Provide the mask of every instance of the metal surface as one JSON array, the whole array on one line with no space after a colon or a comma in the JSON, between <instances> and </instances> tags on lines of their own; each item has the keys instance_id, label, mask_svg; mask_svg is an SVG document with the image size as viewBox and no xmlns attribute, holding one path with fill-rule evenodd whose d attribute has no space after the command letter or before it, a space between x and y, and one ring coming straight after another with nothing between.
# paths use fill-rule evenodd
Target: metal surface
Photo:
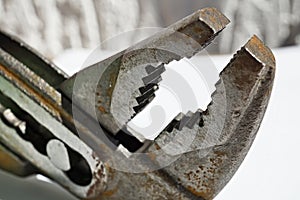
<instances>
[{"instance_id":1,"label":"metal surface","mask_svg":"<svg viewBox=\"0 0 300 200\"><path fill-rule=\"evenodd\" d=\"M222 93L222 89L217 86L217 92L213 97L213 104L209 109L210 116L204 116L204 120L205 126L199 129L196 137L191 146L190 152L183 155L176 162L164 169L165 172L171 176L173 180L178 180L179 184L184 186L190 193L205 199L212 199L226 185L242 162L246 155L254 139L262 119L268 103L275 73L275 61L272 54L257 37L253 37L237 54L221 74L221 79L224 84L226 94L227 110L225 122L221 135L216 140L213 135L209 135L204 140L203 137L207 132L204 127L216 126L215 121L219 117L214 110L222 106L224 102L220 101ZM162 146L167 136L166 135L156 142ZM206 142L211 142L206 149L199 148ZM182 163L190 163L187 165L182 165ZM217 126L214 130L218 130Z\"/></svg>"},{"instance_id":2,"label":"metal surface","mask_svg":"<svg viewBox=\"0 0 300 200\"><path fill-rule=\"evenodd\" d=\"M70 190L80 197L86 197L94 195L88 191L92 187L98 188L101 190L105 183L105 169L103 165L90 148L83 143L80 139L71 132L52 116L51 114L44 110L22 93L10 83L1 77L0 76L1 89L0 87L1 101L6 98L12 98L3 103L12 104L12 100L21 107L23 114L18 113L20 117L25 115L28 126L26 126L27 131L26 131L25 135L29 135L29 140L24 140L23 138L14 127L11 127L2 122L0 124L1 136L0 134L1 141L27 160L33 165L37 167L40 171ZM72 171L63 171L55 166L47 156L47 154L43 153L39 148L44 142L43 137L46 132L54 134L49 137L58 138L63 141L69 147L70 151L78 152L88 165L91 171L86 174L85 169L78 169L74 166L77 174L75 177L79 176L83 181L86 177L92 176L91 180L89 180L87 184L74 183L72 179L72 175L68 174L68 172L72 173ZM9 106L13 109L18 110L13 106ZM42 150L45 146L41 146Z\"/></svg>"},{"instance_id":3,"label":"metal surface","mask_svg":"<svg viewBox=\"0 0 300 200\"><path fill-rule=\"evenodd\" d=\"M152 69L146 66L150 64L164 64L186 57L190 58L208 45L229 22L227 18L214 8L205 8L182 20L161 32L115 55L80 72L68 79L42 59L14 40L10 40L4 33L0 34L7 42L0 47L0 111L1 116L0 127L0 141L15 154L28 161L42 173L55 181L80 198L91 199L212 199L226 185L242 162L252 143L262 120L270 97L275 71L275 60L270 50L255 36L238 52L220 75L220 80L212 97L213 101L206 112L197 111L194 116L190 113L177 120L183 123L178 127L162 132L154 142L145 144L148 148L142 150L145 156L140 158L138 154L130 154L136 150L130 142L120 148L107 144L106 134L119 145L128 138L118 133L136 112L132 99L136 100L135 92L140 88L149 86L142 81ZM104 127L106 132L97 132L98 122ZM6 155L7 149L0 152L0 157ZM8 168L6 164L0 163L1 168ZM19 50L15 56L12 47ZM54 81L49 81L49 76L54 76ZM121 171L114 163L121 164ZM19 170L10 170L17 174ZM62 153L59 159L58 150ZM22 167L18 161L16 166ZM41 70L39 65L46 67Z\"/></svg>"},{"instance_id":4,"label":"metal surface","mask_svg":"<svg viewBox=\"0 0 300 200\"><path fill-rule=\"evenodd\" d=\"M81 108L94 117L92 113L96 112L96 116L101 125L115 135L129 119L133 116L135 112L130 104L132 101L132 96L138 88L144 86L141 77L145 77L147 74L143 65L147 65L151 63L162 63L166 64L174 60L178 60L184 57L191 57L207 46L230 21L225 16L215 9L209 8L200 10L172 25L163 31L133 46L122 52L81 71L63 83L61 89L65 95ZM92 106L97 102L96 109Z\"/></svg>"},{"instance_id":5,"label":"metal surface","mask_svg":"<svg viewBox=\"0 0 300 200\"><path fill-rule=\"evenodd\" d=\"M83 198L90 197L103 190L106 181L105 168L103 164L91 149L78 138L69 128L64 125L63 121L72 121L72 119L61 107L61 94L52 86L54 80L60 81L62 79L59 73L55 75L51 65L46 62L26 48L21 47L26 45L11 40L12 45L6 44L8 51L0 50L0 101L3 112L1 112L0 135L0 141L4 144L16 154L36 167L38 172L46 175L66 188L76 195ZM54 165L46 151L46 146L49 141L56 138L62 141L68 148L68 154L73 162L70 161L71 169L64 171ZM37 75L35 69L31 67L36 63L41 66L47 67L47 69L39 69L36 71L43 71L43 78ZM9 41L9 37L1 32L1 38L5 38L5 41ZM10 50L12 47L16 48L16 56L11 54L15 52ZM52 76L52 82L46 82L44 78L48 79ZM17 124L18 121L26 122L25 128L23 123ZM6 163L1 163L1 167L5 168ZM94 192L90 192L90 188L94 188ZM81 162L88 166L82 166ZM18 126L22 124L22 129ZM22 53L18 54L19 50Z\"/></svg>"},{"instance_id":6,"label":"metal surface","mask_svg":"<svg viewBox=\"0 0 300 200\"><path fill-rule=\"evenodd\" d=\"M22 177L28 176L32 174L36 173L37 170L25 160L21 158L15 154L9 149L3 145L1 143L0 146L0 167L1 169L9 172Z\"/></svg>"},{"instance_id":7,"label":"metal surface","mask_svg":"<svg viewBox=\"0 0 300 200\"><path fill-rule=\"evenodd\" d=\"M268 103L275 73L275 61L271 52L257 37L253 37L234 57L229 64L221 74L221 79L224 84L225 89L217 85L217 91L213 96L213 103L208 110L208 114L204 115L204 126L200 128L196 126L197 135L188 151L181 155L179 159L163 169L154 172L137 174L127 173L115 171L111 177L109 188L97 199L120 199L125 195L130 199L211 199L217 195L222 188L226 185L242 162L246 155L254 139L262 119ZM178 131L171 133L165 133L161 134L154 144L150 147L149 152L154 152L166 143L178 133ZM207 135L208 131L207 129L212 127L215 132L219 131L218 122L221 117L219 111L226 105L227 109L225 124L222 130L220 137L214 138L218 133ZM152 153L151 158L155 163L160 159L166 159L169 155L164 155ZM186 134L191 134L188 129L181 130ZM223 102L223 96L226 91L226 102ZM210 146L207 148L201 148L204 146Z\"/></svg>"},{"instance_id":8,"label":"metal surface","mask_svg":"<svg viewBox=\"0 0 300 200\"><path fill-rule=\"evenodd\" d=\"M203 80L200 67L192 64L186 58L179 61L173 61L167 65L165 65L165 71L161 75L161 80L157 86L157 88L153 95L152 99L147 99L147 105L140 112L136 112L136 115L130 119L126 125L126 129L134 136L142 142L146 140L154 141L158 135L168 127L169 128L176 128L180 130L187 125L192 128L199 118L197 118L199 111L207 110L207 106L211 103L211 96L214 91L209 91L207 81ZM176 117L179 121L177 126L177 124L173 127L170 124ZM155 75L156 71L146 77L147 78ZM211 85L213 86L217 83L215 82ZM136 98L137 102L141 99ZM155 119L155 123L153 123L153 119Z\"/></svg>"}]
</instances>

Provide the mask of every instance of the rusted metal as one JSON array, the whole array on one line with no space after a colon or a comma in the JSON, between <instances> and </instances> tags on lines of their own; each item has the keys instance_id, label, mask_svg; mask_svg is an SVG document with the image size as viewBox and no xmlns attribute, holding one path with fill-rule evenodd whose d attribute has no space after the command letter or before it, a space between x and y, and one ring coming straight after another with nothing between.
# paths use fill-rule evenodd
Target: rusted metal
<instances>
[{"instance_id":1,"label":"rusted metal","mask_svg":"<svg viewBox=\"0 0 300 200\"><path fill-rule=\"evenodd\" d=\"M275 60L273 55L269 49L254 35L249 41L234 57L225 69L221 74L221 82L224 84L224 88L220 82L217 86L217 91L213 96L213 103L209 108L204 117L204 127L196 126L197 134L190 148L174 162L168 166L158 171L145 173L136 174L114 171L114 175L109 182L107 192L100 195L98 199L120 199L126 194L126 199L203 199L208 200L213 199L228 182L234 174L244 159L255 137L268 104L275 74ZM171 139L174 135L167 133L162 133L152 146L147 150L151 153L154 164L162 155L155 154L156 150L163 147L169 136ZM220 108L224 106L224 96L225 92L227 110L224 127L221 130L221 134L216 138L210 131L208 136L208 127L213 127L216 132L219 130L215 121L224 116L220 116ZM209 143L207 148L202 147L204 143ZM188 135L187 129L183 129L183 131ZM165 158L172 155L164 155Z\"/></svg>"},{"instance_id":2,"label":"rusted metal","mask_svg":"<svg viewBox=\"0 0 300 200\"><path fill-rule=\"evenodd\" d=\"M50 131L52 135L51 137L61 140L71 150L79 153L85 160L90 168L91 178L88 184L81 185L73 182L67 172L64 171L56 167L48 157L48 156L40 152L32 142L40 142L35 140L35 138L27 138L30 140L24 140L15 128L10 126L1 120L0 127L0 141L7 145L11 149L19 155L23 157L36 167L39 171L63 186L69 189L73 193L79 197L91 197L104 189L106 181L106 170L103 166L103 164L94 154L92 150L75 135L49 113L37 104L7 81L0 76L0 81L1 85L0 90L1 98L1 102L8 105L13 105L13 100L22 109L22 113L14 106L10 106L10 109L14 112L14 115L21 119L26 120L26 131L25 136L29 134L37 136L45 134L45 131ZM94 193L89 192L91 186L96 189ZM11 100L7 100L9 96ZM35 124L34 128L31 124ZM42 132L34 132L39 130ZM78 171L78 175L82 172ZM97 176L101 173L101 177ZM25 119L22 117L26 116Z\"/></svg>"},{"instance_id":3,"label":"rusted metal","mask_svg":"<svg viewBox=\"0 0 300 200\"><path fill-rule=\"evenodd\" d=\"M5 42L9 52L0 49L0 105L5 106L0 121L0 141L10 149L17 155L23 158L31 165L36 167L36 173L43 173L60 184L74 194L79 197L83 198L95 196L105 188L106 178L106 170L103 164L90 148L79 139L74 132L69 129L74 120L69 113L62 108L61 103L61 94L51 85L33 71L34 68L28 67L23 62L23 61L30 66L30 62L36 62L51 69L53 67L26 48L22 49L23 43L16 44L16 41L12 41L12 46ZM36 147L32 142L36 144L43 141L38 141L35 137L44 138L45 131L51 133L51 137L55 137L63 142L68 148L69 154L75 152L82 156L90 169L91 177L89 184L83 185L79 185L70 180L68 173L69 169L65 172L54 165L49 158L39 151L40 147ZM5 154L3 148L2 158L12 162L9 170L8 162L0 164L2 167L16 174L26 175L26 166L19 162L11 155ZM41 72L48 78L56 69ZM19 127L14 124L18 120L24 122L21 132ZM79 131L88 134L88 129L83 128L78 124ZM15 48L17 52L15 56L11 55L11 48ZM93 192L89 191L91 187L95 188ZM1 39L7 36L1 34ZM35 136L30 138L25 135ZM61 76L58 72L55 76ZM9 120L9 116L14 117ZM66 127L65 123L70 125ZM56 80L61 80L61 77ZM42 148L46 149L46 146Z\"/></svg>"},{"instance_id":4,"label":"rusted metal","mask_svg":"<svg viewBox=\"0 0 300 200\"><path fill-rule=\"evenodd\" d=\"M231 178L244 159L254 139L263 117L269 100L275 73L275 60L271 51L255 36L238 52L220 75L220 82L216 85L217 89L213 96L213 102L203 114L203 120L189 129L183 127L181 131L175 129L170 132L163 131L153 143L148 143L146 148L142 149L145 157L140 158L138 154L131 154L125 149L108 146L106 134L112 141L120 139L115 135L132 116L134 112L131 100L136 89L144 85L142 79L146 74L145 65L151 63L166 63L186 57L190 58L209 44L229 22L227 18L214 8L208 8L198 11L161 32L111 57L84 70L67 80L54 68L51 73L59 78L53 82L48 82L47 75L36 66L32 67L22 55L33 55L27 50L20 50L21 46L12 41L13 47L19 51L14 58L12 48L2 48L0 56L0 104L9 109L18 120L27 122L27 128L38 135L46 136L49 140L62 142L66 156L70 156L70 165L55 167L48 155L42 155L41 150L35 148L30 139L25 140L14 125L8 124L2 116L0 123L0 141L16 154L28 161L44 174L51 178L80 198L89 199L202 199L209 200L216 196ZM72 179L64 169L71 169L78 157L83 158L88 165L88 173L84 172L87 168L80 168L75 174L77 179ZM90 174L92 178L90 183L81 186L80 179L87 179ZM99 122L107 130L98 132ZM115 167L115 162L122 164L121 170ZM166 161L172 161L168 165L162 166ZM187 142L188 146L177 146ZM58 152L51 152L50 158ZM62 82L59 91L56 87ZM165 146L172 150L167 152ZM25 74L33 75L26 78ZM141 170L135 173L133 169ZM174 138L177 142L171 143ZM47 61L42 64L47 65Z\"/></svg>"},{"instance_id":5,"label":"rusted metal","mask_svg":"<svg viewBox=\"0 0 300 200\"><path fill-rule=\"evenodd\" d=\"M275 59L269 48L268 49L255 35L236 55L221 74L221 79L225 87L227 107L228 112L226 115L225 123L221 134L218 139L214 141L206 156L200 157L201 154L209 149L199 149L185 154L176 162L164 169L174 179L179 178L178 183L182 185L194 195L207 199L211 199L216 196L223 187L227 184L244 159L254 139L268 104L275 74ZM205 126L210 126L210 118L216 118L213 113L218 106L218 97L218 91L213 97L214 104L208 109L212 116L208 118L204 118ZM205 134L205 130L202 126L198 131L199 136ZM206 142L196 139L194 141L199 142ZM182 165L182 163L190 163L187 165Z\"/></svg>"},{"instance_id":6,"label":"rusted metal","mask_svg":"<svg viewBox=\"0 0 300 200\"><path fill-rule=\"evenodd\" d=\"M10 150L4 146L5 145L0 144L0 167L1 169L16 175L19 176L24 177L37 173L37 170L25 160L19 157Z\"/></svg>"},{"instance_id":7,"label":"rusted metal","mask_svg":"<svg viewBox=\"0 0 300 200\"><path fill-rule=\"evenodd\" d=\"M40 77L51 86L56 87L60 85L68 76L61 70L57 68L54 64L49 61L43 56L33 49L30 46L14 37L6 33L2 30L0 30L0 42L1 40L0 47L1 49L9 54L14 55L14 58L18 60L22 63L38 76Z\"/></svg>"},{"instance_id":8,"label":"rusted metal","mask_svg":"<svg viewBox=\"0 0 300 200\"><path fill-rule=\"evenodd\" d=\"M111 133L115 134L121 129L120 124L124 124L130 119L134 112L129 103L135 90L143 86L140 77L146 75L145 69L140 66L150 63L166 63L186 57L191 57L208 45L229 22L227 18L217 10L213 8L206 8L196 12L153 36L131 47L124 51L85 69L76 74L62 84L61 89L65 95L94 118L97 118L100 123L104 127ZM92 116L94 112L96 112L96 116ZM96 100L96 110L94 108Z\"/></svg>"}]
</instances>

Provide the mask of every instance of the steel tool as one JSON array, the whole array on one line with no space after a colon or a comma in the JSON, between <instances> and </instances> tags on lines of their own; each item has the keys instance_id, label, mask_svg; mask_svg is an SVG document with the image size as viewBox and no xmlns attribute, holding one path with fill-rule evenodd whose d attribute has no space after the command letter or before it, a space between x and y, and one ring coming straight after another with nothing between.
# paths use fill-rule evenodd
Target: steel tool
<instances>
[{"instance_id":1,"label":"steel tool","mask_svg":"<svg viewBox=\"0 0 300 200\"><path fill-rule=\"evenodd\" d=\"M183 19L151 37L128 48L69 77L45 58L17 39L1 31L0 40L0 168L20 176L27 176L33 174L43 174L59 184L79 198L86 199L213 199L233 176L245 157L254 139L265 113L271 93L275 72L275 60L271 51L255 35L238 51L220 74L220 78L211 97L211 102L203 109L199 108L190 112L178 113L167 125L163 124L154 136L145 135L148 129L135 133L134 125L128 128L130 123L152 104L161 88L165 73L171 63L190 58L210 44L230 21L215 8L204 8Z\"/></svg>"}]
</instances>

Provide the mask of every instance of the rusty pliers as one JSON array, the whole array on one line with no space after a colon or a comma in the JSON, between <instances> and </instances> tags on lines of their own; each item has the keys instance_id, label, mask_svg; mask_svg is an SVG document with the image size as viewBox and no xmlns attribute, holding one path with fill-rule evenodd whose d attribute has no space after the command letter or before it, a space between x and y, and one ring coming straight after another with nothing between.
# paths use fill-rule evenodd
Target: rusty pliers
<instances>
[{"instance_id":1,"label":"rusty pliers","mask_svg":"<svg viewBox=\"0 0 300 200\"><path fill-rule=\"evenodd\" d=\"M216 36L225 28L230 21L215 8L205 8L183 19L151 37L81 71L70 77L22 42L2 32L0 36L0 161L0 167L19 176L26 176L30 174L43 174L59 184L78 197L85 199L213 199L232 177L244 159L254 139L264 115L271 93L275 72L275 60L271 51L254 35L236 54L220 74L220 79L215 86L216 90L212 96L212 101L206 110L199 109L191 113L180 113L153 139L142 138L128 131L127 123L144 110L156 97L155 92L160 89L160 83L167 65L175 60L192 57L211 43Z\"/></svg>"}]
</instances>

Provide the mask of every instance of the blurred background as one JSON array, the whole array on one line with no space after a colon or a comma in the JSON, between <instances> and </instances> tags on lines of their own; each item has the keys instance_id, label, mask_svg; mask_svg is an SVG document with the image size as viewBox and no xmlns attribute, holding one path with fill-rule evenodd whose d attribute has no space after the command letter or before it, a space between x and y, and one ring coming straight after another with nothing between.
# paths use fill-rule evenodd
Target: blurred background
<instances>
[{"instance_id":1,"label":"blurred background","mask_svg":"<svg viewBox=\"0 0 300 200\"><path fill-rule=\"evenodd\" d=\"M231 24L208 48L209 53L218 66L224 66L229 61L231 54L235 52L254 34L258 35L265 43L273 49L277 60L277 71L274 89L270 104L261 128L251 150L237 173L216 199L220 200L287 199L300 199L300 195L298 191L300 180L299 168L300 139L298 128L300 108L300 96L298 79L300 71L298 56L300 56L300 0L294 0L177 0L61 0L0 0L0 28L5 31L20 38L31 46L50 59L55 61L63 70L74 72L78 70L90 50L96 48L101 42L121 33L139 28L152 27L165 27L201 8L209 6L214 6L220 10L231 20ZM37 178L22 179L0 172L0 200L8 200L23 199L75 199L55 185L40 181L41 177ZM142 38L149 35L145 34L128 38L124 42L129 46L138 37ZM75 52L82 52L78 58L74 59ZM103 50L108 51L112 48L104 45ZM73 64L66 66L67 60L72 60ZM73 54L66 56L65 52L70 52L70 48Z\"/></svg>"},{"instance_id":2,"label":"blurred background","mask_svg":"<svg viewBox=\"0 0 300 200\"><path fill-rule=\"evenodd\" d=\"M0 0L0 25L2 29L21 38L26 42L50 58L57 56L66 49L73 48L95 48L100 42L120 33L138 28L147 27L165 27L188 15L202 7L213 6L221 10L231 20L231 24L221 36L217 44L211 47L211 52L216 53L231 53L239 48L251 35L256 34L268 44L271 48L294 45L300 43L300 0L294 0L190 0L153 0L149 1L145 0L52 0L43 1L39 0Z\"/></svg>"}]
</instances>

